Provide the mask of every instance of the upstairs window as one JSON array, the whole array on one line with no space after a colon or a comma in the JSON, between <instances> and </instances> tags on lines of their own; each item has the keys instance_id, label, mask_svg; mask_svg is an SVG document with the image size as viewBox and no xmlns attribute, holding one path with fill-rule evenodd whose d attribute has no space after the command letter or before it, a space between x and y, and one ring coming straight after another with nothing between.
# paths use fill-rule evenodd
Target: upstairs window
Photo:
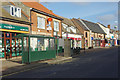
<instances>
[{"instance_id":1,"label":"upstairs window","mask_svg":"<svg viewBox=\"0 0 120 80\"><path fill-rule=\"evenodd\" d=\"M88 35L87 36L87 31L85 34L86 39Z\"/></svg>"},{"instance_id":2,"label":"upstairs window","mask_svg":"<svg viewBox=\"0 0 120 80\"><path fill-rule=\"evenodd\" d=\"M54 29L55 31L59 31L59 22L58 21L54 21Z\"/></svg>"},{"instance_id":3,"label":"upstairs window","mask_svg":"<svg viewBox=\"0 0 120 80\"><path fill-rule=\"evenodd\" d=\"M70 27L67 27L67 31L70 32Z\"/></svg>"},{"instance_id":4,"label":"upstairs window","mask_svg":"<svg viewBox=\"0 0 120 80\"><path fill-rule=\"evenodd\" d=\"M73 32L76 33L76 28L72 26L70 27Z\"/></svg>"},{"instance_id":5,"label":"upstairs window","mask_svg":"<svg viewBox=\"0 0 120 80\"><path fill-rule=\"evenodd\" d=\"M21 8L16 7L14 6L10 6L10 15L13 16L17 17L21 17Z\"/></svg>"},{"instance_id":6,"label":"upstairs window","mask_svg":"<svg viewBox=\"0 0 120 80\"><path fill-rule=\"evenodd\" d=\"M38 16L37 19L37 28L45 29L45 18L41 17Z\"/></svg>"}]
</instances>

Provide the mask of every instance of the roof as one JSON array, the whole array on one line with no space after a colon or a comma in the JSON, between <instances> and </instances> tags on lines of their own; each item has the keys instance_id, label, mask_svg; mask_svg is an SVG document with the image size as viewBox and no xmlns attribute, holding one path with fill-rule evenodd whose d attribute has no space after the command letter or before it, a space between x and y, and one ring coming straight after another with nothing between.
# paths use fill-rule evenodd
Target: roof
<instances>
[{"instance_id":1,"label":"roof","mask_svg":"<svg viewBox=\"0 0 120 80\"><path fill-rule=\"evenodd\" d=\"M62 22L62 23L67 24L67 25L76 27L72 21L70 21L72 20L64 17L60 17L63 19Z\"/></svg>"},{"instance_id":2,"label":"roof","mask_svg":"<svg viewBox=\"0 0 120 80\"><path fill-rule=\"evenodd\" d=\"M81 23L82 22L78 19L73 18L72 20L74 20L79 26L80 27L85 30L89 30Z\"/></svg>"},{"instance_id":3,"label":"roof","mask_svg":"<svg viewBox=\"0 0 120 80\"><path fill-rule=\"evenodd\" d=\"M41 4L37 2L22 2L23 4L31 8L33 8L46 13L49 14L50 14L54 16L59 17L59 16L55 14L50 10Z\"/></svg>"},{"instance_id":4,"label":"roof","mask_svg":"<svg viewBox=\"0 0 120 80\"><path fill-rule=\"evenodd\" d=\"M23 15L25 14L21 14L21 18L15 17L10 15L10 14L5 8L4 10L4 6L8 6L11 5L7 2L2 2L2 8L1 6L0 11L3 11L0 13L0 17L2 17L12 19L21 21L28 22L29 22L28 18Z\"/></svg>"},{"instance_id":5,"label":"roof","mask_svg":"<svg viewBox=\"0 0 120 80\"><path fill-rule=\"evenodd\" d=\"M99 25L100 23L103 27L108 28L106 26L101 23L98 22Z\"/></svg>"},{"instance_id":6,"label":"roof","mask_svg":"<svg viewBox=\"0 0 120 80\"><path fill-rule=\"evenodd\" d=\"M63 19L62 22L63 23L69 26L69 27L72 26L76 28L76 33L81 35L82 34L77 28L72 21L72 20L64 17L60 17ZM63 28L62 26L62 30L65 32L68 32ZM71 30L70 28L70 33L76 34Z\"/></svg>"},{"instance_id":7,"label":"roof","mask_svg":"<svg viewBox=\"0 0 120 80\"><path fill-rule=\"evenodd\" d=\"M86 20L81 19L86 25L89 29L96 33L99 33L106 34L100 26L96 23L91 22Z\"/></svg>"}]
</instances>

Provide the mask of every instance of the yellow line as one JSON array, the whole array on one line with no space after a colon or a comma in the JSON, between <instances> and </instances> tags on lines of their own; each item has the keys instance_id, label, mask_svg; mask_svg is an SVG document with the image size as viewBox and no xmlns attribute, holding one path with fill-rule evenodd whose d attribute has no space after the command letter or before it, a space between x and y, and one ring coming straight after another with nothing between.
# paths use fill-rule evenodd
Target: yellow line
<instances>
[{"instance_id":1,"label":"yellow line","mask_svg":"<svg viewBox=\"0 0 120 80\"><path fill-rule=\"evenodd\" d=\"M15 32L25 33L29 33L30 32L24 31L13 30L1 29L0 30L0 31L4 31Z\"/></svg>"},{"instance_id":2,"label":"yellow line","mask_svg":"<svg viewBox=\"0 0 120 80\"><path fill-rule=\"evenodd\" d=\"M9 76L15 74L22 72L28 71L36 68L39 68L40 66L39 67L35 67L30 69L28 69L21 71L16 72L5 75L1 76L0 77L4 77Z\"/></svg>"}]
</instances>

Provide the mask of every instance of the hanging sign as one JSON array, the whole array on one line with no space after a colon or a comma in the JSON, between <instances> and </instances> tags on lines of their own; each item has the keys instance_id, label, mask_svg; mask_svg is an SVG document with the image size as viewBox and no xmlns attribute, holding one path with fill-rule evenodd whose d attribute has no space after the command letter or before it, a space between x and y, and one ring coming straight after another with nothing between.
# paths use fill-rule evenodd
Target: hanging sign
<instances>
[{"instance_id":1,"label":"hanging sign","mask_svg":"<svg viewBox=\"0 0 120 80\"><path fill-rule=\"evenodd\" d=\"M48 18L48 21L51 22L52 20L52 18Z\"/></svg>"}]
</instances>

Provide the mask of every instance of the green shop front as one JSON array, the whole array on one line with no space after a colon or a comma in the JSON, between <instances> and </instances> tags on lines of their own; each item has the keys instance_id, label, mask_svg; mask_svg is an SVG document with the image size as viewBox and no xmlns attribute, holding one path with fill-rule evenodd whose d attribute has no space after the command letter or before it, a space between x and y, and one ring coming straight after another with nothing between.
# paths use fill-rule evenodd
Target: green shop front
<instances>
[{"instance_id":1,"label":"green shop front","mask_svg":"<svg viewBox=\"0 0 120 80\"><path fill-rule=\"evenodd\" d=\"M24 34L22 33L27 34L29 33L29 24L28 27L24 26L20 26L16 25L12 24L14 25L4 23L0 23L0 58L6 58L6 56L8 53L10 58L20 56L22 55L22 39L20 38L16 38L14 37L20 34Z\"/></svg>"},{"instance_id":2,"label":"green shop front","mask_svg":"<svg viewBox=\"0 0 120 80\"><path fill-rule=\"evenodd\" d=\"M22 63L30 63L36 61L48 59L55 58L56 56L55 40L55 38L54 37L50 37L35 35L24 34L20 34L15 37L23 39L22 40Z\"/></svg>"}]
</instances>

